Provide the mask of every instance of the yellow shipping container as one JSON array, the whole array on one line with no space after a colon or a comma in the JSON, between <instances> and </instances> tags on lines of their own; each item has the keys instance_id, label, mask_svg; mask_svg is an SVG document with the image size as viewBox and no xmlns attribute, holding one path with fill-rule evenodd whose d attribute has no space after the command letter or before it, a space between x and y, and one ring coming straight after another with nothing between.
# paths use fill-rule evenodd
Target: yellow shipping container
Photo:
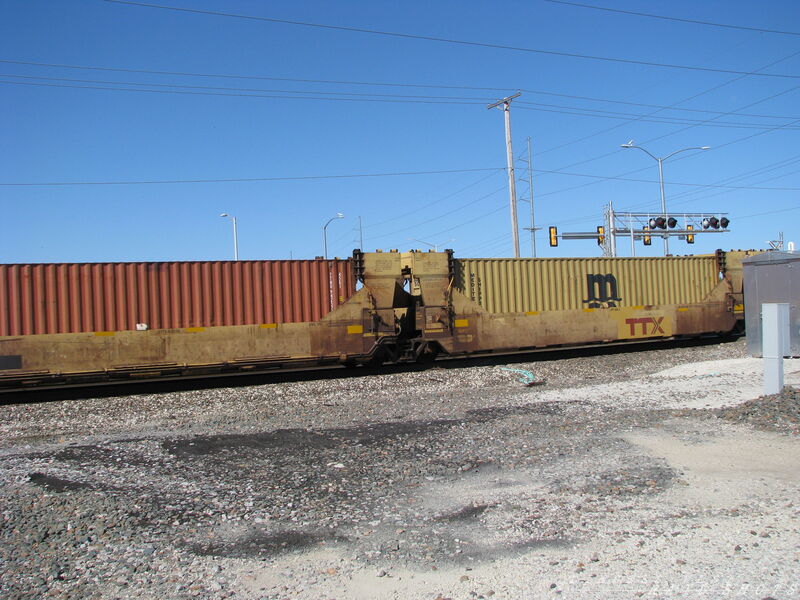
<instances>
[{"instance_id":1,"label":"yellow shipping container","mask_svg":"<svg viewBox=\"0 0 800 600\"><path fill-rule=\"evenodd\" d=\"M712 255L701 256L636 258L526 258L456 259L455 264L456 277L454 285L456 289L491 313L512 313L575 310L586 308L626 307L700 303L707 297L719 282L720 276L716 257Z\"/></svg>"}]
</instances>

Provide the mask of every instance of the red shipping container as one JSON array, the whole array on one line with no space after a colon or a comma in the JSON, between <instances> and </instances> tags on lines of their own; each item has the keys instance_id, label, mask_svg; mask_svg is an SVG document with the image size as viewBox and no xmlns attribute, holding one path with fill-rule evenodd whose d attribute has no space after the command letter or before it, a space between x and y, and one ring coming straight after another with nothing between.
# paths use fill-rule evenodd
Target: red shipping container
<instances>
[{"instance_id":1,"label":"red shipping container","mask_svg":"<svg viewBox=\"0 0 800 600\"><path fill-rule=\"evenodd\" d=\"M319 260L118 263L0 264L0 336L108 331L135 330L138 324L144 324L150 329L201 327L317 321L355 293L355 281L349 260Z\"/></svg>"}]
</instances>

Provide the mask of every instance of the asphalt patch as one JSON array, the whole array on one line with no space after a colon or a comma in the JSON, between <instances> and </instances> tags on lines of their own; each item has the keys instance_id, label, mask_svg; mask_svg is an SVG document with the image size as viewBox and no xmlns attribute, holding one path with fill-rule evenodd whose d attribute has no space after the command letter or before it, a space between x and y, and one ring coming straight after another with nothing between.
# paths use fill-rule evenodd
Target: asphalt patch
<instances>
[{"instance_id":1,"label":"asphalt patch","mask_svg":"<svg viewBox=\"0 0 800 600\"><path fill-rule=\"evenodd\" d=\"M374 445L405 437L422 437L434 432L469 423L484 423L512 416L535 414L553 415L562 413L570 402L549 402L507 407L495 407L467 411L464 419L450 419L395 421L352 427L321 430L303 429L285 429L249 434L226 434L194 437L186 439L167 440L162 444L165 450L177 457L202 456L226 451L231 449L280 450L288 452L303 449L330 449L348 445Z\"/></svg>"},{"instance_id":2,"label":"asphalt patch","mask_svg":"<svg viewBox=\"0 0 800 600\"><path fill-rule=\"evenodd\" d=\"M28 475L30 481L35 484L49 491L59 493L89 488L93 487L90 484L72 481L64 479L38 472L33 472Z\"/></svg>"},{"instance_id":3,"label":"asphalt patch","mask_svg":"<svg viewBox=\"0 0 800 600\"><path fill-rule=\"evenodd\" d=\"M287 530L280 532L253 531L234 541L218 541L195 544L190 547L193 553L198 555L231 558L269 557L288 552L305 550L310 547L330 542L345 542L346 538L326 533L309 532L297 530Z\"/></svg>"},{"instance_id":4,"label":"asphalt patch","mask_svg":"<svg viewBox=\"0 0 800 600\"><path fill-rule=\"evenodd\" d=\"M468 505L456 511L440 516L436 518L437 521L454 522L470 520L476 518L485 512L491 506L487 504L477 504L473 505Z\"/></svg>"}]
</instances>

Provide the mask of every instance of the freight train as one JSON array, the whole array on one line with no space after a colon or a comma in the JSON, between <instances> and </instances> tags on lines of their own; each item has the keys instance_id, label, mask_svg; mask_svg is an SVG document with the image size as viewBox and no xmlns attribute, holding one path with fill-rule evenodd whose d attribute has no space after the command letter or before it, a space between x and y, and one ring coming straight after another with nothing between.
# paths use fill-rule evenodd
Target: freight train
<instances>
[{"instance_id":1,"label":"freight train","mask_svg":"<svg viewBox=\"0 0 800 600\"><path fill-rule=\"evenodd\" d=\"M109 382L316 367L338 364L350 366L426 361L441 356L469 356L529 351L543 348L681 338L733 332L743 324L742 258L748 253L718 251L712 255L653 258L455 258L452 252L354 252L351 259L321 260L47 264L0 264L0 391Z\"/></svg>"}]
</instances>

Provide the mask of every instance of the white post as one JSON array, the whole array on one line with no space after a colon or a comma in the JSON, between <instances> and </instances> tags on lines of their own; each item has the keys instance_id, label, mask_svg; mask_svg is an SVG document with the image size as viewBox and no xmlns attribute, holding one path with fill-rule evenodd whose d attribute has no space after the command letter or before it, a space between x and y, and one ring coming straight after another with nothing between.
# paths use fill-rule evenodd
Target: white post
<instances>
[{"instance_id":1,"label":"white post","mask_svg":"<svg viewBox=\"0 0 800 600\"><path fill-rule=\"evenodd\" d=\"M764 395L778 394L783 390L784 382L783 357L788 353L789 331L789 303L763 303L762 308L762 354L764 362Z\"/></svg>"},{"instance_id":2,"label":"white post","mask_svg":"<svg viewBox=\"0 0 800 600\"><path fill-rule=\"evenodd\" d=\"M516 193L515 178L513 158L512 141L510 121L510 100L504 103L505 128L507 152L507 157L510 203L510 208L512 227L512 240L515 259L520 257Z\"/></svg>"},{"instance_id":3,"label":"white post","mask_svg":"<svg viewBox=\"0 0 800 600\"><path fill-rule=\"evenodd\" d=\"M631 256L634 257L636 256L635 243L635 238L632 217L633 216L629 215L629 228L631 244Z\"/></svg>"},{"instance_id":4,"label":"white post","mask_svg":"<svg viewBox=\"0 0 800 600\"><path fill-rule=\"evenodd\" d=\"M606 235L611 237L609 238L610 242L610 253L611 257L617 257L616 241L616 237L614 232L615 224L615 219L613 207L613 201L609 199L608 212L608 219Z\"/></svg>"},{"instance_id":5,"label":"white post","mask_svg":"<svg viewBox=\"0 0 800 600\"><path fill-rule=\"evenodd\" d=\"M234 260L237 261L239 260L238 243L238 238L237 221L236 217L232 217L233 227L234 249Z\"/></svg>"}]
</instances>

